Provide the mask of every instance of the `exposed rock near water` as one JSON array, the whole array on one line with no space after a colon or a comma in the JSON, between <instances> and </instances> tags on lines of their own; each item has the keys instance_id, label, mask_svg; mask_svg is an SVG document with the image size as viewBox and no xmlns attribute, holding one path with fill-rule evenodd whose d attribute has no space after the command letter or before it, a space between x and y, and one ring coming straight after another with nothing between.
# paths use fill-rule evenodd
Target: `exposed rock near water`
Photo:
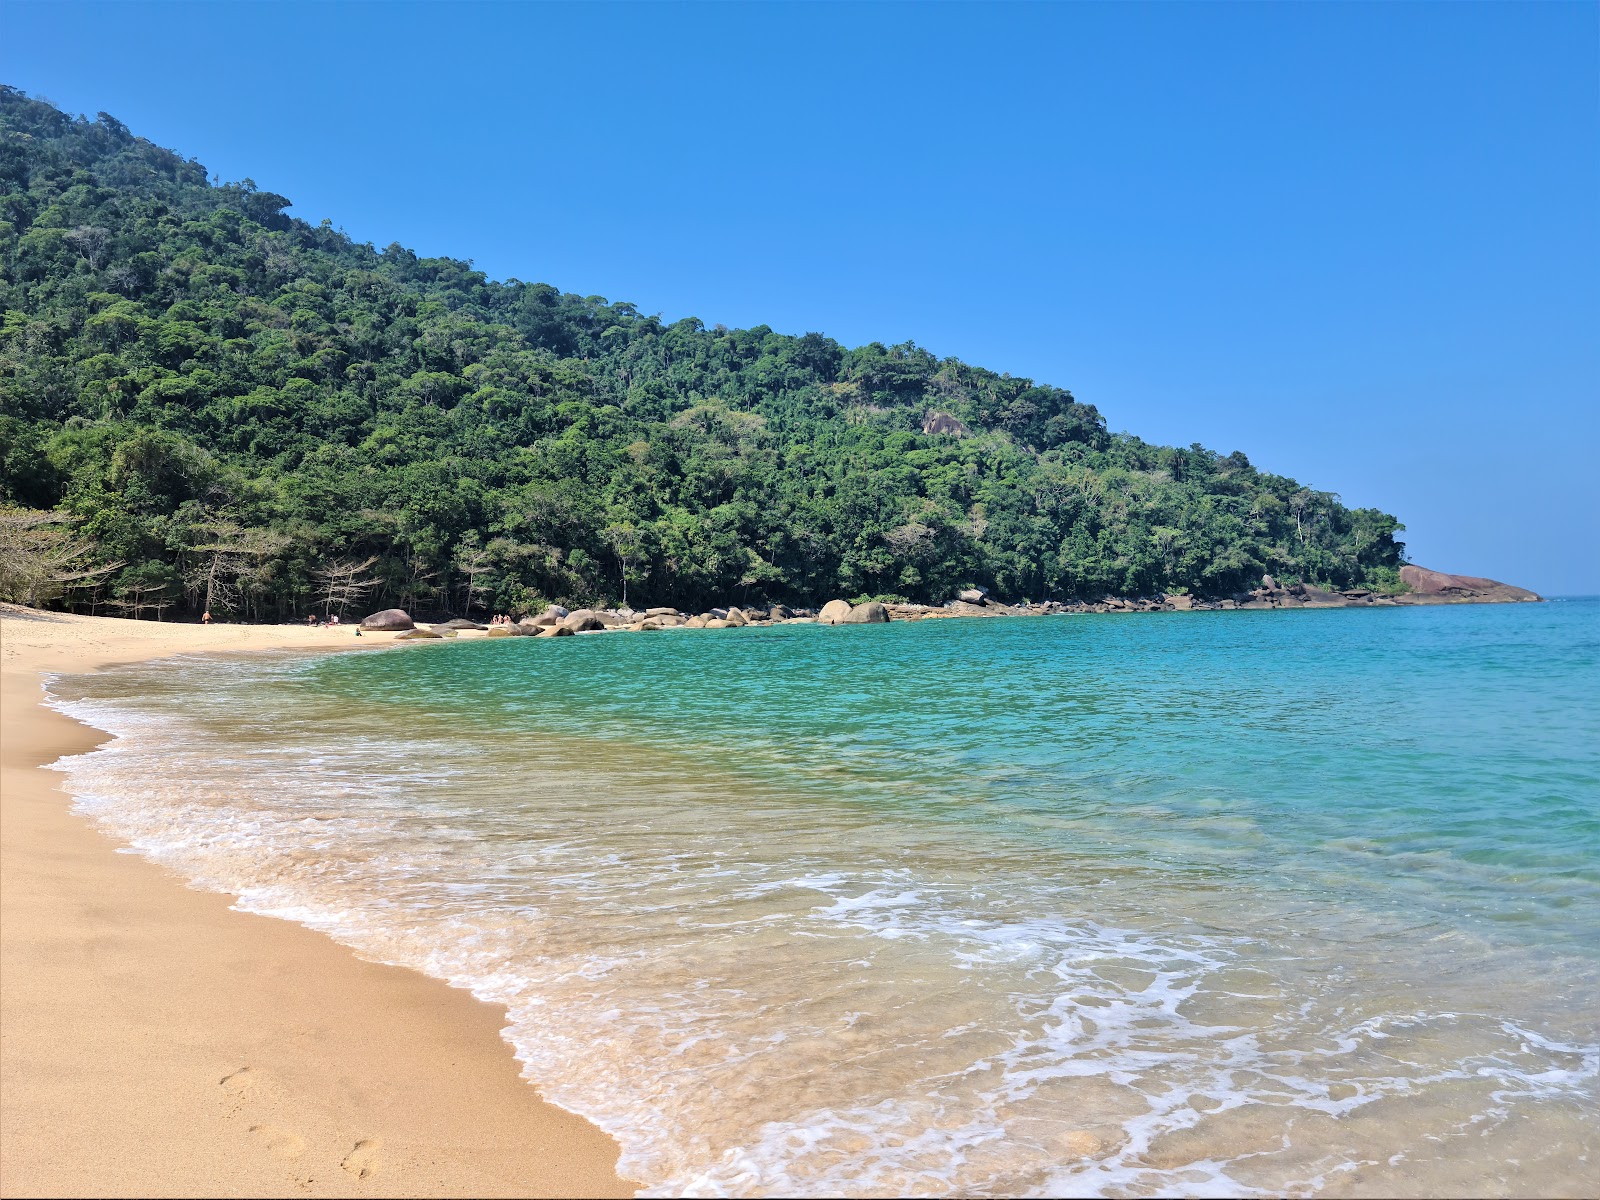
<instances>
[{"instance_id":1,"label":"exposed rock near water","mask_svg":"<svg viewBox=\"0 0 1600 1200\"><path fill-rule=\"evenodd\" d=\"M867 602L851 608L838 623L845 624L887 623L891 618L885 605L877 602Z\"/></svg>"},{"instance_id":2,"label":"exposed rock near water","mask_svg":"<svg viewBox=\"0 0 1600 1200\"><path fill-rule=\"evenodd\" d=\"M1485 603L1541 601L1542 597L1532 591L1487 578L1448 574L1408 563L1400 569L1400 579L1412 589L1408 594L1411 603L1453 603L1466 602Z\"/></svg>"},{"instance_id":3,"label":"exposed rock near water","mask_svg":"<svg viewBox=\"0 0 1600 1200\"><path fill-rule=\"evenodd\" d=\"M1486 578L1454 575L1407 564L1399 574L1408 591L1389 595L1357 587L1335 591L1301 583L1281 584L1272 574L1263 575L1260 586L1224 599L1179 593L1144 596L1107 596L1097 601L1080 600L1008 603L992 598L984 587L965 588L944 605L866 602L855 606L842 599L830 600L819 613L778 604L766 608L714 607L689 618L670 606L637 611L631 609L570 611L557 605L515 624L487 627L488 637L529 636L556 637L609 630L649 631L676 628L704 629L761 628L783 624L867 624L934 619L1075 614L1398 606L1455 603L1539 602L1542 598L1532 591ZM485 626L463 619L449 620L426 630L413 627L409 614L397 609L373 614L362 622L361 628L407 630L403 639L454 637L458 629L486 630Z\"/></svg>"},{"instance_id":4,"label":"exposed rock near water","mask_svg":"<svg viewBox=\"0 0 1600 1200\"><path fill-rule=\"evenodd\" d=\"M410 630L414 628L414 622L408 613L400 609L387 609L369 615L360 622L359 629L374 631L391 631Z\"/></svg>"},{"instance_id":5,"label":"exposed rock near water","mask_svg":"<svg viewBox=\"0 0 1600 1200\"><path fill-rule=\"evenodd\" d=\"M826 625L836 625L842 623L851 611L853 607L845 600L831 600L824 605L816 619L816 623Z\"/></svg>"}]
</instances>

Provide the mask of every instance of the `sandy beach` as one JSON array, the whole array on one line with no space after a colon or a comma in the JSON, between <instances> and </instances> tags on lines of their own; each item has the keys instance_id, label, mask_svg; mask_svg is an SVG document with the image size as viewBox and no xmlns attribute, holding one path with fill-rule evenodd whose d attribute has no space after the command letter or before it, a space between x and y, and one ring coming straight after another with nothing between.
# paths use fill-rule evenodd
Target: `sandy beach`
<instances>
[{"instance_id":1,"label":"sandy beach","mask_svg":"<svg viewBox=\"0 0 1600 1200\"><path fill-rule=\"evenodd\" d=\"M92 749L105 736L41 705L41 674L72 673L186 652L382 647L389 635L355 640L352 629L185 625L39 613L0 606L2 738L0 757L0 1182L4 1195L625 1196L633 1189L615 1175L616 1145L590 1124L538 1098L499 1035L503 1012L421 974L360 960L324 936L290 923L232 911L227 897L191 890L166 870L126 853L69 809L60 774L40 768L62 756Z\"/></svg>"}]
</instances>

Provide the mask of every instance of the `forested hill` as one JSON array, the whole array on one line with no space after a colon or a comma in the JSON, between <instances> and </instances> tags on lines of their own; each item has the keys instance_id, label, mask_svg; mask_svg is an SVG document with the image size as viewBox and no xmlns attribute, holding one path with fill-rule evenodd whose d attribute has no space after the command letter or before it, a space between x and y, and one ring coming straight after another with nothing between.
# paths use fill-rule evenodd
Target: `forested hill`
<instances>
[{"instance_id":1,"label":"forested hill","mask_svg":"<svg viewBox=\"0 0 1600 1200\"><path fill-rule=\"evenodd\" d=\"M367 608L396 603L426 610L532 610L542 602L641 601L697 609L714 602L813 602L835 596L943 601L962 585L981 584L1012 600L1243 589L1261 577L1392 589L1401 557L1395 518L1256 469L1243 454L1163 447L1109 431L1101 414L1062 389L936 357L915 345L843 347L827 337L676 322L542 284L492 282L466 262L355 243L338 229L285 216L290 200L247 182L212 186L202 165L139 138L106 113L89 122L7 88L0 95L0 309L0 498L16 538L53 546L61 576L118 565L60 585L62 604L166 603L191 611L206 602L244 618L298 617L333 596Z\"/></svg>"}]
</instances>

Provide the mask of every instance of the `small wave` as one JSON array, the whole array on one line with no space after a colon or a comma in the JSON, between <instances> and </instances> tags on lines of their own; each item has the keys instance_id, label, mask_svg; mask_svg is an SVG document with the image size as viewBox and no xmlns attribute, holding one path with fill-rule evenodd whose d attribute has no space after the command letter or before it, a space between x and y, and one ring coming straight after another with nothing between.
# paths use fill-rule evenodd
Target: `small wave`
<instances>
[{"instance_id":1,"label":"small wave","mask_svg":"<svg viewBox=\"0 0 1600 1200\"><path fill-rule=\"evenodd\" d=\"M79 808L132 847L254 911L321 929L370 958L422 970L508 1009L507 1041L546 1095L618 1137L624 1174L648 1183L643 1195L1152 1195L1308 1194L1403 1158L1424 1182L1449 1182L1452 1157L1539 1160L1537 1125L1591 1137L1600 1049L1493 1008L1440 1002L1491 997L1509 967L1485 961L1478 981L1448 978L1448 951L1408 942L1416 980L1387 966L1400 944L1341 943L1337 959L1279 910L1230 908L1224 933L1212 928L1216 898L1154 881L996 847L997 868L973 856L971 824L909 833L810 799L776 832L773 806L751 805L716 777L685 781L624 755L425 728L381 738L293 685L295 672L239 668L202 707L230 717L198 719L192 694L56 701L59 708L117 736L100 750L61 762Z\"/></svg>"}]
</instances>

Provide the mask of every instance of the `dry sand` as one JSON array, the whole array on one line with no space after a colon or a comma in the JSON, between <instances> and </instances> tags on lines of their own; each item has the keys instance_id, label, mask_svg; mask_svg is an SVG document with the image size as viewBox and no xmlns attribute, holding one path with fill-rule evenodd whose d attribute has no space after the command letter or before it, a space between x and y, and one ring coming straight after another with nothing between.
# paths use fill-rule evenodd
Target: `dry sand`
<instances>
[{"instance_id":1,"label":"dry sand","mask_svg":"<svg viewBox=\"0 0 1600 1200\"><path fill-rule=\"evenodd\" d=\"M278 647L375 648L393 643L391 635L354 639L352 629L183 625L38 613L0 605L0 1191L6 1196L458 1196L462 1195L627 1196L633 1190L615 1175L616 1145L593 1126L539 1099L499 1036L504 1012L418 973L365 962L322 935L285 922L232 911L226 897L187 889L175 875L126 853L69 810L61 775L40 766L95 746L105 736L41 705L41 672L71 673L183 652Z\"/></svg>"}]
</instances>

